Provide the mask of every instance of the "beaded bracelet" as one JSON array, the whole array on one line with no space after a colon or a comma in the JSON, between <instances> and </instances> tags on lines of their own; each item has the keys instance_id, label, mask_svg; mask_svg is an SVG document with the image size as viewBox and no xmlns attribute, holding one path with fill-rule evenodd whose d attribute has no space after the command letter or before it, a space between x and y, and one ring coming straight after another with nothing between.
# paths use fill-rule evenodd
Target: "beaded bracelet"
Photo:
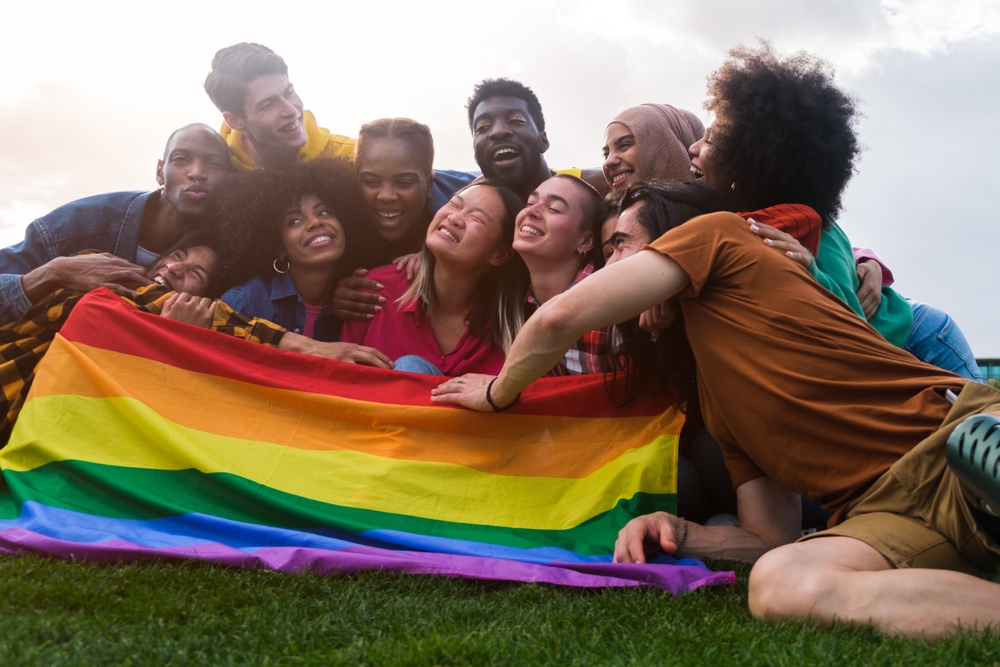
<instances>
[{"instance_id":1,"label":"beaded bracelet","mask_svg":"<svg viewBox=\"0 0 1000 667\"><path fill-rule=\"evenodd\" d=\"M684 547L688 536L688 523L686 519L682 517L683 527L683 534L681 539L677 546L674 555L678 556L680 552Z\"/></svg>"},{"instance_id":2,"label":"beaded bracelet","mask_svg":"<svg viewBox=\"0 0 1000 667\"><path fill-rule=\"evenodd\" d=\"M486 400L491 407L494 413L498 413L507 410L517 403L521 396L520 391L517 395L508 405L502 407L497 405L493 400L491 396L491 389L494 383L498 378L498 376L493 378L487 386L486 395Z\"/></svg>"}]
</instances>

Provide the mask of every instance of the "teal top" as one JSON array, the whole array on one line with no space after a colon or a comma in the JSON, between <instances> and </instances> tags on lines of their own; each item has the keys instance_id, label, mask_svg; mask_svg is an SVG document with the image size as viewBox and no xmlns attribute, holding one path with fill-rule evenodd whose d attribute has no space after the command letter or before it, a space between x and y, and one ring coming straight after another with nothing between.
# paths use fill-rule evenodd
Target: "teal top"
<instances>
[{"instance_id":1,"label":"teal top","mask_svg":"<svg viewBox=\"0 0 1000 667\"><path fill-rule=\"evenodd\" d=\"M856 294L859 284L853 248L846 234L836 223L831 221L823 228L815 260L811 265L810 270L818 282L848 305L858 316L864 319L864 313ZM908 302L890 287L883 286L881 303L876 313L868 322L888 341L899 348L906 343L913 328L913 312Z\"/></svg>"}]
</instances>

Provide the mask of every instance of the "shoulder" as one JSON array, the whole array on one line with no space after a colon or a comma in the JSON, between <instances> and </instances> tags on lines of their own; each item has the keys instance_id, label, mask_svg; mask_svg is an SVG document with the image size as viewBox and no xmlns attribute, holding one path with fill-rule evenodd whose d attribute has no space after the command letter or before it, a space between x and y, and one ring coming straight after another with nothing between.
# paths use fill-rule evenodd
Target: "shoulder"
<instances>
[{"instance_id":1,"label":"shoulder","mask_svg":"<svg viewBox=\"0 0 1000 667\"><path fill-rule=\"evenodd\" d=\"M384 287L383 294L387 299L394 298L404 293L410 287L410 283L406 278L405 271L397 271L395 264L389 264L372 269L366 277L381 283Z\"/></svg>"},{"instance_id":2,"label":"shoulder","mask_svg":"<svg viewBox=\"0 0 1000 667\"><path fill-rule=\"evenodd\" d=\"M259 300L270 300L269 294L270 290L268 285L263 278L259 276L255 276L242 285L236 286L231 288L223 294L220 300L228 305L235 310L237 310Z\"/></svg>"},{"instance_id":3,"label":"shoulder","mask_svg":"<svg viewBox=\"0 0 1000 667\"><path fill-rule=\"evenodd\" d=\"M69 202L55 209L40 220L46 220L70 217L90 212L97 213L106 213L114 211L119 211L123 212L139 200L143 203L153 193L148 191L122 191L89 196Z\"/></svg>"},{"instance_id":4,"label":"shoulder","mask_svg":"<svg viewBox=\"0 0 1000 667\"><path fill-rule=\"evenodd\" d=\"M716 212L695 217L670 230L658 239L649 244L650 248L661 251L678 243L688 243L693 240L708 242L724 238L747 240L754 238L745 219L734 213L726 212Z\"/></svg>"}]
</instances>

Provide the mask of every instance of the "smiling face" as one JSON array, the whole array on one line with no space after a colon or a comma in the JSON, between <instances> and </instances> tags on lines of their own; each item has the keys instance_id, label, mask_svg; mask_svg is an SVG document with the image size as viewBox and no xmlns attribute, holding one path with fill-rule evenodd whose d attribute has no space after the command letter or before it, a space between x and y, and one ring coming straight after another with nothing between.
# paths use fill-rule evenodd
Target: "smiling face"
<instances>
[{"instance_id":1,"label":"smiling face","mask_svg":"<svg viewBox=\"0 0 1000 667\"><path fill-rule=\"evenodd\" d=\"M182 248L159 260L149 269L148 274L151 280L172 290L198 296L206 296L217 262L216 252L208 246L196 246L186 249Z\"/></svg>"},{"instance_id":2,"label":"smiling face","mask_svg":"<svg viewBox=\"0 0 1000 667\"><path fill-rule=\"evenodd\" d=\"M390 138L366 140L364 152L357 157L357 165L363 197L368 207L370 221L381 237L390 242L401 240L417 225L427 218L427 202L431 195L433 185L429 174L425 173L421 158L404 138L394 137Z\"/></svg>"},{"instance_id":3,"label":"smiling face","mask_svg":"<svg viewBox=\"0 0 1000 667\"><path fill-rule=\"evenodd\" d=\"M268 74L256 78L248 83L243 116L228 112L223 113L225 121L231 128L245 133L257 148L270 152L296 152L306 144L307 136L302 122L303 104L287 77L281 74Z\"/></svg>"},{"instance_id":4,"label":"smiling face","mask_svg":"<svg viewBox=\"0 0 1000 667\"><path fill-rule=\"evenodd\" d=\"M544 131L539 131L528 109L527 103L520 98L507 96L496 96L484 100L476 107L472 123L475 158L484 175L516 190L520 189L537 177L541 169L542 155L550 146Z\"/></svg>"},{"instance_id":5,"label":"smiling face","mask_svg":"<svg viewBox=\"0 0 1000 667\"><path fill-rule=\"evenodd\" d=\"M183 217L196 218L203 216L207 213L210 195L230 172L230 161L228 149L220 136L216 133L204 128L192 127L177 132L167 146L164 159L157 161L156 180L163 188L162 201L177 210Z\"/></svg>"},{"instance_id":6,"label":"smiling face","mask_svg":"<svg viewBox=\"0 0 1000 667\"><path fill-rule=\"evenodd\" d=\"M733 183L731 179L723 174L713 160L711 144L711 128L705 132L704 137L690 147L688 152L691 156L691 170L697 180L700 180L716 191L724 195L730 195Z\"/></svg>"},{"instance_id":7,"label":"smiling face","mask_svg":"<svg viewBox=\"0 0 1000 667\"><path fill-rule=\"evenodd\" d=\"M491 267L503 264L510 255L511 250L502 243L503 225L505 210L502 198L491 186L473 185L456 194L434 217L428 228L426 243L438 262L445 262L463 267L474 273L483 273Z\"/></svg>"},{"instance_id":8,"label":"smiling face","mask_svg":"<svg viewBox=\"0 0 1000 667\"><path fill-rule=\"evenodd\" d=\"M311 194L306 194L284 214L281 224L281 236L284 254L293 271L320 266L331 266L344 254L346 243L342 226L329 207L316 196Z\"/></svg>"},{"instance_id":9,"label":"smiling face","mask_svg":"<svg viewBox=\"0 0 1000 667\"><path fill-rule=\"evenodd\" d=\"M641 180L642 176L639 164L638 151L634 135L626 125L618 122L612 122L606 129L605 135L603 173L609 185L614 189L624 188L631 182Z\"/></svg>"},{"instance_id":10,"label":"smiling face","mask_svg":"<svg viewBox=\"0 0 1000 667\"><path fill-rule=\"evenodd\" d=\"M637 220L638 211L643 204L639 203L629 208L619 216L613 216L608 218L603 225L601 231L601 246L606 265L610 265L637 253L641 250L644 245L651 242L648 232Z\"/></svg>"},{"instance_id":11,"label":"smiling face","mask_svg":"<svg viewBox=\"0 0 1000 667\"><path fill-rule=\"evenodd\" d=\"M553 177L543 182L528 198L526 207L518 214L515 224L515 233L513 248L527 261L535 259L562 262L583 259L593 246L593 233L582 228L586 215L584 204L586 193L569 178Z\"/></svg>"}]
</instances>

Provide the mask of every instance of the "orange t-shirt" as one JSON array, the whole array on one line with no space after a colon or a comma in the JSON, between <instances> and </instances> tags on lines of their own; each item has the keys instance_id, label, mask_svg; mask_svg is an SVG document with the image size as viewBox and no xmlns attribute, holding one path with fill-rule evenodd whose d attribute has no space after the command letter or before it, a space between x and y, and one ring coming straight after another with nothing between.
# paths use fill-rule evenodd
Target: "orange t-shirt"
<instances>
[{"instance_id":1,"label":"orange t-shirt","mask_svg":"<svg viewBox=\"0 0 1000 667\"><path fill-rule=\"evenodd\" d=\"M764 475L837 513L904 454L939 427L951 405L943 395L945 388L958 393L967 380L921 362L890 343L814 280L805 268L764 244L749 229L746 221L732 213L717 213L694 218L647 246L676 260L692 281L678 296L687 334L697 361L700 402L707 427L721 444L735 486Z\"/></svg>"}]
</instances>

